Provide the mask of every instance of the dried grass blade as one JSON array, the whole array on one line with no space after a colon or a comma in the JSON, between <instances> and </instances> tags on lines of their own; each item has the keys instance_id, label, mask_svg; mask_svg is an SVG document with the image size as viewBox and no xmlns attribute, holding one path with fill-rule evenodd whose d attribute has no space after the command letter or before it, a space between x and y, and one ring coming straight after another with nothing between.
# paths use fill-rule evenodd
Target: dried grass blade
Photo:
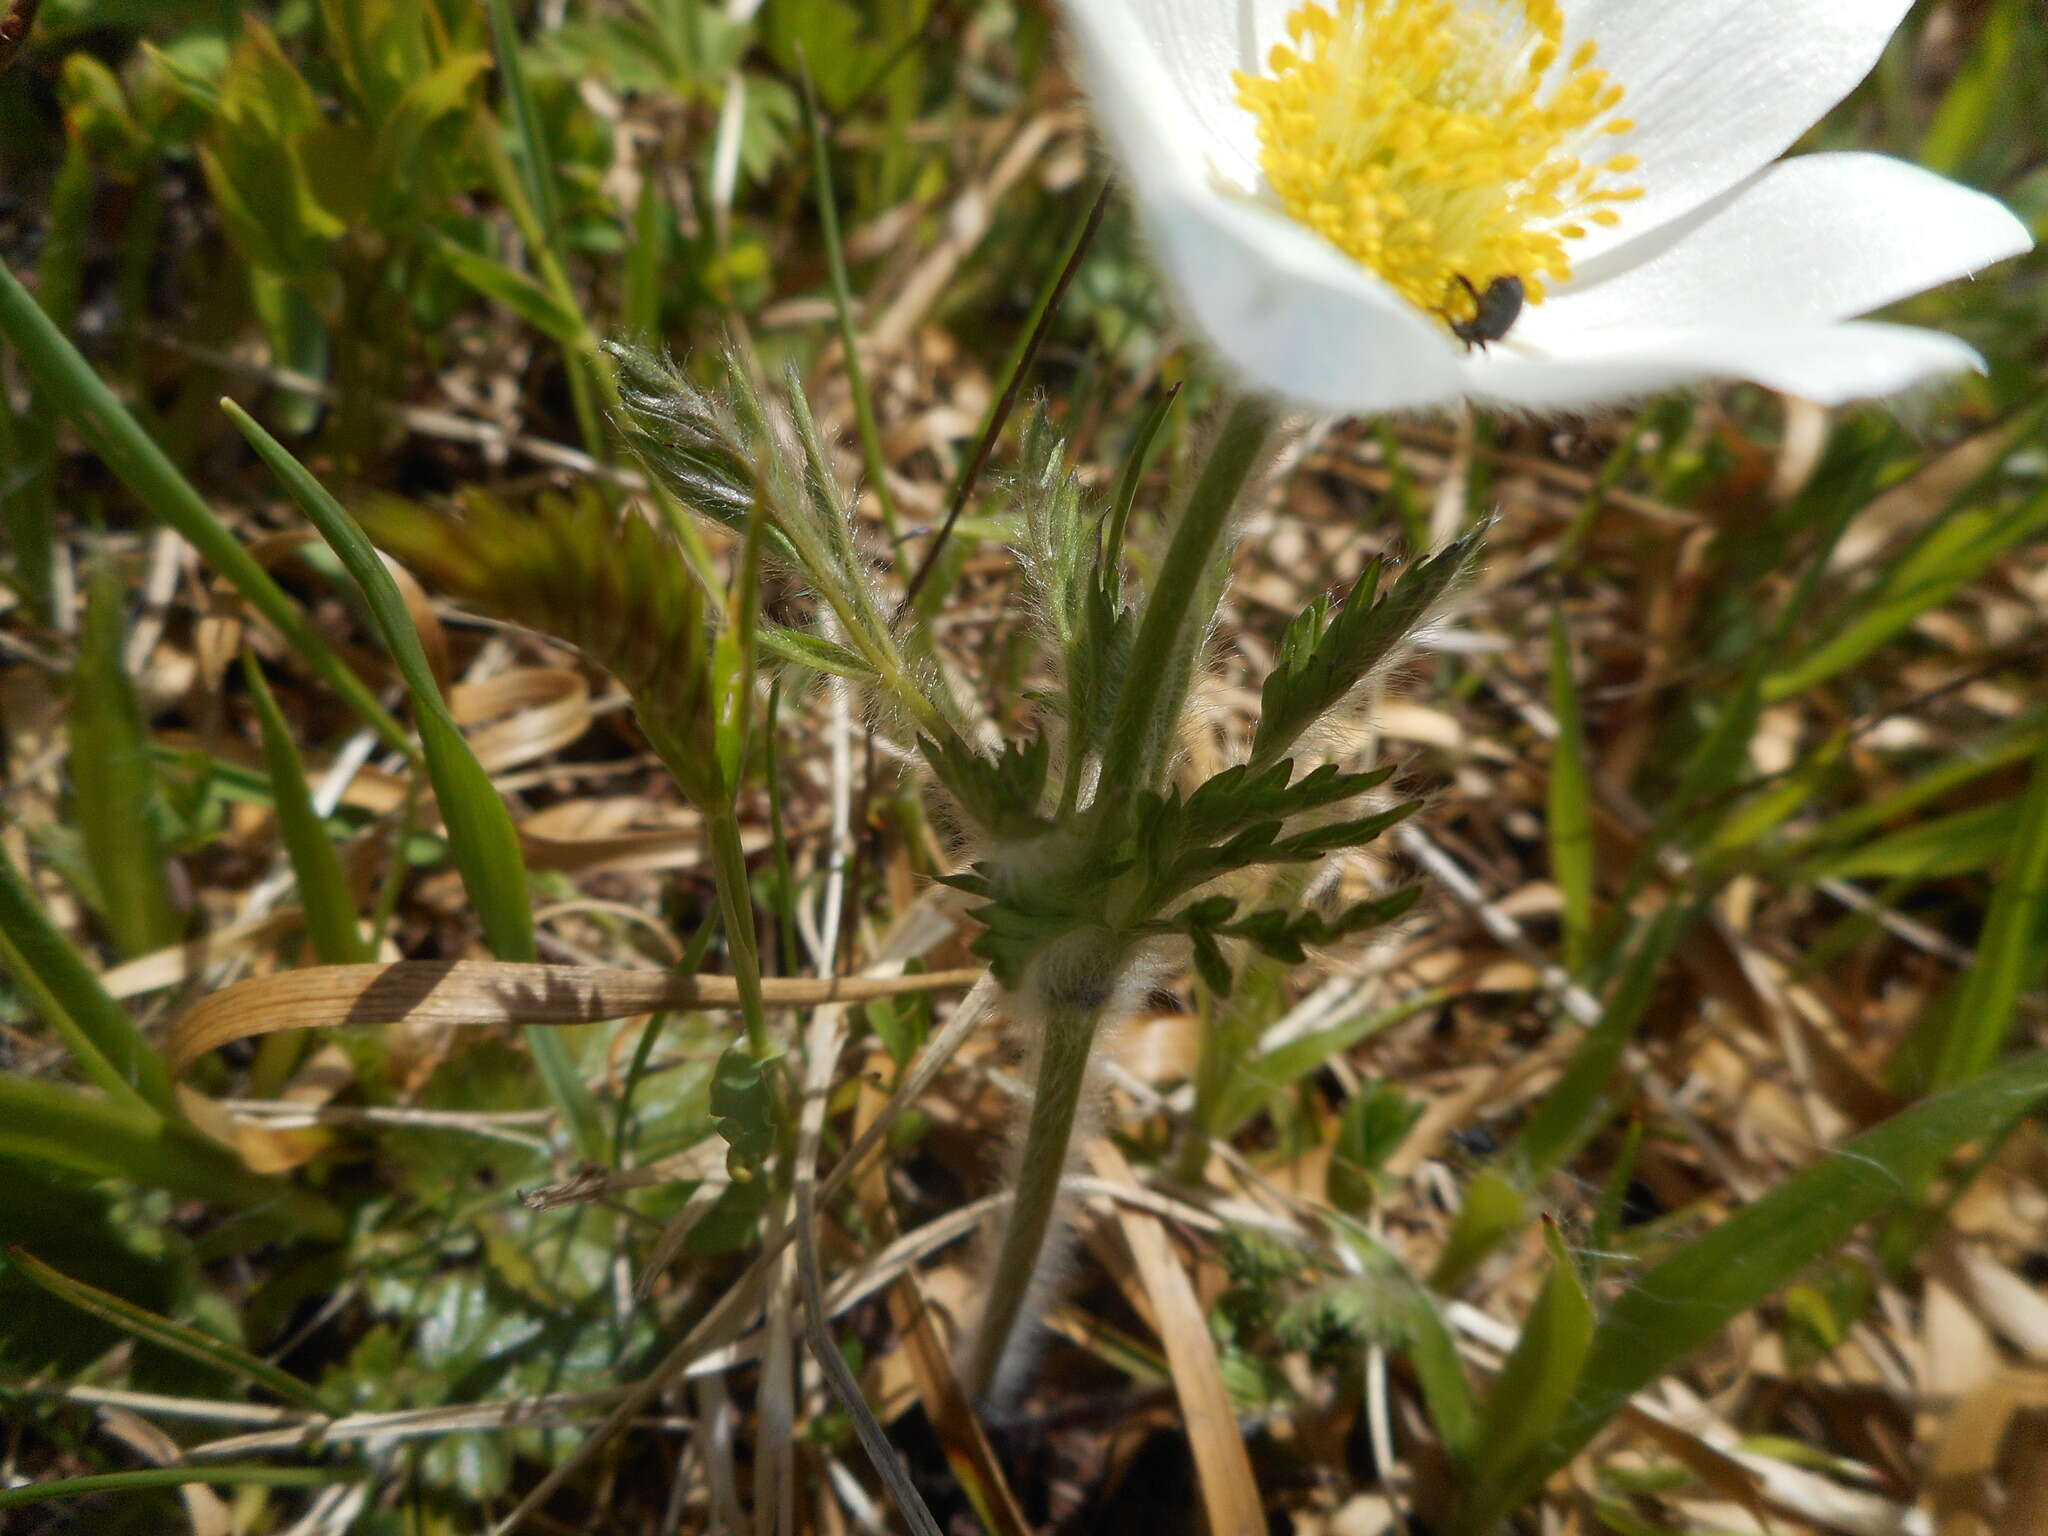
<instances>
[{"instance_id":1,"label":"dried grass blade","mask_svg":"<svg viewBox=\"0 0 2048 1536\"><path fill-rule=\"evenodd\" d=\"M863 1449L908 1525L922 1536L940 1536L940 1528L895 1453L831 1334L816 1241L818 1226L816 1164L832 1082L832 1071L844 1041L843 1012L835 1007L817 1011L806 1041L807 1064L794 1185L796 1217L796 1261L807 1340L832 1392L846 1412Z\"/></svg>"},{"instance_id":2,"label":"dried grass blade","mask_svg":"<svg viewBox=\"0 0 2048 1536\"><path fill-rule=\"evenodd\" d=\"M1119 1201L1116 1215L1155 1311L1195 1462L1209 1530L1216 1536L1257 1536L1268 1528L1261 1498L1204 1312L1186 1270L1172 1250L1162 1220ZM1119 1151L1100 1140L1090 1150L1091 1159L1105 1178L1136 1187L1139 1181Z\"/></svg>"},{"instance_id":3,"label":"dried grass blade","mask_svg":"<svg viewBox=\"0 0 2048 1536\"><path fill-rule=\"evenodd\" d=\"M174 1073L181 1073L199 1057L229 1042L290 1030L354 1023L418 1023L463 1026L584 1024L663 1010L736 1007L739 989L729 977L488 961L415 961L386 964L314 967L247 980L195 1002L172 1026L169 1047ZM769 980L762 984L770 1007L809 1006L969 988L983 977L979 968L897 977Z\"/></svg>"}]
</instances>

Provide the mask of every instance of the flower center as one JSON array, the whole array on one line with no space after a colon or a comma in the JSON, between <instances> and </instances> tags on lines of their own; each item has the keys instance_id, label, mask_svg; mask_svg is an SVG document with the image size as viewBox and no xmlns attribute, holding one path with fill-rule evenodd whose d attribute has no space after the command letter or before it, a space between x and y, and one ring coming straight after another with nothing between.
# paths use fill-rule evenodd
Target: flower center
<instances>
[{"instance_id":1,"label":"flower center","mask_svg":"<svg viewBox=\"0 0 2048 1536\"><path fill-rule=\"evenodd\" d=\"M1289 214L1339 247L1468 341L1496 339L1501 312L1483 316L1481 300L1496 283L1515 278L1531 304L1572 273L1568 242L1621 220L1615 206L1641 196L1643 188L1618 181L1640 165L1635 155L1599 156L1599 142L1634 125L1613 115L1625 91L1593 62L1597 47L1587 41L1561 64L1563 22L1557 0L1337 0L1301 5L1287 20L1288 41L1271 49L1268 76L1235 75L1239 103L1257 117L1262 165L1273 192Z\"/></svg>"}]
</instances>

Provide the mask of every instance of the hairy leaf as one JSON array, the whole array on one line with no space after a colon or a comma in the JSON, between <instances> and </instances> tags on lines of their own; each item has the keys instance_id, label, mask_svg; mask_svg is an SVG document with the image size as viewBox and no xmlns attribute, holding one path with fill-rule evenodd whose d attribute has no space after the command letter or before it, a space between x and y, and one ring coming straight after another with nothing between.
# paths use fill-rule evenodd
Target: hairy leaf
<instances>
[{"instance_id":1,"label":"hairy leaf","mask_svg":"<svg viewBox=\"0 0 2048 1536\"><path fill-rule=\"evenodd\" d=\"M1384 566L1379 560L1369 562L1339 609L1332 613L1327 599L1318 599L1290 624L1262 692L1261 718L1253 742L1252 763L1260 767L1278 760L1309 727L1345 700L1362 682L1393 659L1430 616L1475 555L1481 536L1475 531L1405 570L1386 594L1374 600Z\"/></svg>"}]
</instances>

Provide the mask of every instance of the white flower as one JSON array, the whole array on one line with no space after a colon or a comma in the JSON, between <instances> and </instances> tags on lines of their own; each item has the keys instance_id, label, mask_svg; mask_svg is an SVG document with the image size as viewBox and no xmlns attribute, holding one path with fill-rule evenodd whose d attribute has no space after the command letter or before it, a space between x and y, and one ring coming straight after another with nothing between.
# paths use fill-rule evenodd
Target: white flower
<instances>
[{"instance_id":1,"label":"white flower","mask_svg":"<svg viewBox=\"0 0 2048 1536\"><path fill-rule=\"evenodd\" d=\"M1894 392L1936 375L1983 367L1971 348L1942 333L1852 318L2030 249L2027 229L1997 201L1901 161L1855 152L1777 158L1870 71L1910 0L1085 0L1062 0L1080 75L1174 294L1226 363L1249 385L1320 410L1364 413L1470 399L1530 409L1581 409L1707 378L1741 378L1827 403Z\"/></svg>"}]
</instances>

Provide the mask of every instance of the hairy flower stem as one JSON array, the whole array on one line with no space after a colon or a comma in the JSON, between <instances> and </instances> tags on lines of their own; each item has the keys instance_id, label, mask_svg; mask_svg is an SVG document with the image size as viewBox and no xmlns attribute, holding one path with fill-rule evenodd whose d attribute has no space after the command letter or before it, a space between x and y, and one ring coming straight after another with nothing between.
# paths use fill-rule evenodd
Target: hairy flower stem
<instances>
[{"instance_id":1,"label":"hairy flower stem","mask_svg":"<svg viewBox=\"0 0 2048 1536\"><path fill-rule=\"evenodd\" d=\"M1221 588L1216 578L1217 560L1246 488L1265 461L1282 413L1270 399L1249 395L1234 401L1177 522L1165 560L1148 596L1108 738L1100 784L1126 787L1157 782L1171 756L1173 737Z\"/></svg>"},{"instance_id":2,"label":"hairy flower stem","mask_svg":"<svg viewBox=\"0 0 2048 1536\"><path fill-rule=\"evenodd\" d=\"M1000 1248L988 1277L988 1297L965 1371L964 1385L972 1398L983 1401L992 1394L1012 1335L1031 1294L1056 1210L1076 1116L1086 1082L1091 1049L1104 1015L1104 1004L1048 1004L1036 1022L1042 1031L1032 1107L1009 1214ZM1035 1009L1026 1002L1021 1009L1027 1019Z\"/></svg>"}]
</instances>

